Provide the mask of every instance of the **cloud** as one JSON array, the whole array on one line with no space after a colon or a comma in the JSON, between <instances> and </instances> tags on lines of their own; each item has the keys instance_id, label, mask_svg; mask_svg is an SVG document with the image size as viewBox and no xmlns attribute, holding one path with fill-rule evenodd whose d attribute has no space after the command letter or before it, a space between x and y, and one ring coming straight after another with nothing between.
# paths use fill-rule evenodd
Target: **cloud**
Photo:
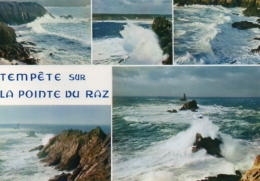
<instances>
[{"instance_id":1,"label":"cloud","mask_svg":"<svg viewBox=\"0 0 260 181\"><path fill-rule=\"evenodd\" d=\"M171 14L172 12L172 1L170 0L94 0L93 3L93 12L96 13L103 13L128 14Z\"/></svg>"},{"instance_id":2,"label":"cloud","mask_svg":"<svg viewBox=\"0 0 260 181\"><path fill-rule=\"evenodd\" d=\"M115 96L181 96L185 91L189 96L198 97L260 97L260 82L256 80L260 77L260 69L257 67L188 67L155 67L157 68L149 67L136 68L113 68L113 87Z\"/></svg>"}]
</instances>

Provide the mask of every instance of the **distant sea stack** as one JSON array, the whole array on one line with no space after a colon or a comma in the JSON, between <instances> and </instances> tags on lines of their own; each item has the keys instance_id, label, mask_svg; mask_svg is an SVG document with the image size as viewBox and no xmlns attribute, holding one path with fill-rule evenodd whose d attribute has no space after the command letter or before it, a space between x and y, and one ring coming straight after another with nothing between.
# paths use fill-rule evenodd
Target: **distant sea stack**
<instances>
[{"instance_id":1,"label":"distant sea stack","mask_svg":"<svg viewBox=\"0 0 260 181\"><path fill-rule=\"evenodd\" d=\"M55 168L61 171L72 171L69 173L65 173L56 176L48 181L109 181L111 180L111 139L110 135L105 134L100 128L97 128L87 133L75 130L71 130L65 131L51 139L48 144L43 147L38 154L38 157L49 166L55 166Z\"/></svg>"},{"instance_id":2,"label":"distant sea stack","mask_svg":"<svg viewBox=\"0 0 260 181\"><path fill-rule=\"evenodd\" d=\"M18 25L28 23L33 21L38 17L44 16L47 12L47 11L44 7L37 3L33 2L9 2L5 1L1 2L0 0L0 22L3 22L7 24L14 25Z\"/></svg>"}]
</instances>

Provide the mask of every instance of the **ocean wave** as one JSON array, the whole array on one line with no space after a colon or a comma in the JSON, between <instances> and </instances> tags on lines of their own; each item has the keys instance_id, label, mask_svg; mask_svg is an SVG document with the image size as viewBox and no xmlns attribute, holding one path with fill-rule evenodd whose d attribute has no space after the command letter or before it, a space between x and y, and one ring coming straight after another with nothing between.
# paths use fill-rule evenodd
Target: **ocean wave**
<instances>
[{"instance_id":1,"label":"ocean wave","mask_svg":"<svg viewBox=\"0 0 260 181\"><path fill-rule=\"evenodd\" d=\"M96 64L104 62L116 64L147 64L151 65L152 64L158 64L156 65L162 64L162 60L163 60L168 56L163 54L163 52L160 47L158 38L154 32L150 29L145 28L138 24L139 23L134 23L128 20L127 23L120 32L121 37L118 37L98 39L94 41L94 60ZM111 47L111 45L112 44L115 46Z\"/></svg>"}]
</instances>

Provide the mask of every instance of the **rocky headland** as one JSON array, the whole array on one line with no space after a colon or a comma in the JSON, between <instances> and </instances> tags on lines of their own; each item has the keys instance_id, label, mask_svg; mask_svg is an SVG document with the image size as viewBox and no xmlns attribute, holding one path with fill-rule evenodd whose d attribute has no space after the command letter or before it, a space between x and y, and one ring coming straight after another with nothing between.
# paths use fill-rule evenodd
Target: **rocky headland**
<instances>
[{"instance_id":1,"label":"rocky headland","mask_svg":"<svg viewBox=\"0 0 260 181\"><path fill-rule=\"evenodd\" d=\"M44 16L47 12L47 10L39 4L31 2L0 2L0 60L1 58L0 64L38 64L39 60L33 57L32 57L31 53L34 51L32 47L34 44L30 42L18 42L16 38L17 38L14 28L13 28L8 25L18 25L28 23L34 21L38 17ZM28 44L33 45L30 47L24 45Z\"/></svg>"},{"instance_id":2,"label":"rocky headland","mask_svg":"<svg viewBox=\"0 0 260 181\"><path fill-rule=\"evenodd\" d=\"M84 132L75 130L71 130L65 131L58 135L52 138L47 145L37 147L31 151L39 150L38 156L42 162L46 163L46 166L53 166L60 171L64 171L63 173L52 178L48 181L110 181L111 173L111 137L103 132L101 128L96 128L89 132Z\"/></svg>"},{"instance_id":3,"label":"rocky headland","mask_svg":"<svg viewBox=\"0 0 260 181\"><path fill-rule=\"evenodd\" d=\"M0 2L0 22L3 22L10 25L18 25L28 23L33 21L38 17L44 16L47 12L47 10L39 4L34 2L17 2L13 1L11 2L7 1L5 2Z\"/></svg>"},{"instance_id":4,"label":"rocky headland","mask_svg":"<svg viewBox=\"0 0 260 181\"><path fill-rule=\"evenodd\" d=\"M173 46L172 48L172 23L166 17L160 16L162 17L156 17L153 21L152 28L153 30L157 35L159 39L159 43L161 48L162 48L164 54L166 54L169 56L164 60L161 62L164 64L170 64L174 63L172 61L173 58L172 53Z\"/></svg>"}]
</instances>

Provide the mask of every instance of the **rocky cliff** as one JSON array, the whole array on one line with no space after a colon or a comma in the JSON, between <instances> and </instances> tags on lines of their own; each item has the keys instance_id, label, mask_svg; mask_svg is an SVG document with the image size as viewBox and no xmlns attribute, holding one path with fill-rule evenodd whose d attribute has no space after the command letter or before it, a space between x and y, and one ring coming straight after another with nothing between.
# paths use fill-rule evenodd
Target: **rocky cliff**
<instances>
[{"instance_id":1,"label":"rocky cliff","mask_svg":"<svg viewBox=\"0 0 260 181\"><path fill-rule=\"evenodd\" d=\"M65 131L51 139L47 145L43 147L39 153L38 152L38 157L49 166L55 166L55 168L64 171L73 171L70 173L64 173L53 178L49 181L110 181L111 171L111 156L110 158L111 150L111 140L110 136L105 134L99 127L87 133L73 130Z\"/></svg>"},{"instance_id":2,"label":"rocky cliff","mask_svg":"<svg viewBox=\"0 0 260 181\"><path fill-rule=\"evenodd\" d=\"M168 58L161 63L166 64L172 64L172 57L173 59L172 52L172 25L171 21L169 21L166 17L160 16L162 17L156 17L153 22L152 27L153 30L157 35L159 39L159 42L161 49L162 47L163 53L168 55Z\"/></svg>"},{"instance_id":3,"label":"rocky cliff","mask_svg":"<svg viewBox=\"0 0 260 181\"><path fill-rule=\"evenodd\" d=\"M0 1L0 22L3 22L7 24L16 24L14 25L24 24L30 22L34 20L38 17L40 17L46 14L47 13L46 9L37 3L31 2L4 2Z\"/></svg>"},{"instance_id":4,"label":"rocky cliff","mask_svg":"<svg viewBox=\"0 0 260 181\"><path fill-rule=\"evenodd\" d=\"M260 179L260 156L259 154L256 158L252 168L245 172L245 173L242 177L241 181L259 181Z\"/></svg>"},{"instance_id":5,"label":"rocky cliff","mask_svg":"<svg viewBox=\"0 0 260 181\"><path fill-rule=\"evenodd\" d=\"M258 7L260 7L260 0L176 0L173 2L179 5L188 5L195 4L212 5L220 5L228 7L238 7L236 6L243 7L247 7L253 4L254 6L254 4Z\"/></svg>"}]
</instances>

